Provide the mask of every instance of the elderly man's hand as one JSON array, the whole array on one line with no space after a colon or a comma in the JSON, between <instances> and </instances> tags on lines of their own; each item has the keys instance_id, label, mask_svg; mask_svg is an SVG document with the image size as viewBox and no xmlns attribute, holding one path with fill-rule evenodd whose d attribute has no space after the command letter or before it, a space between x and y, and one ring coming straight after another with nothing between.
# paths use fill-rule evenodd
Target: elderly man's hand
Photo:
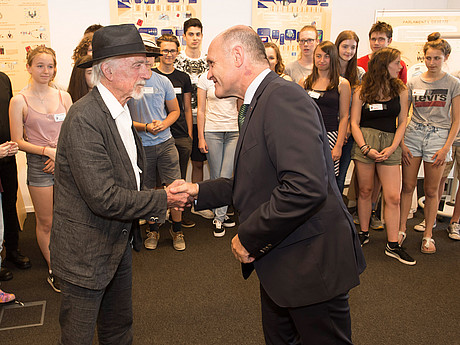
<instances>
[{"instance_id":1,"label":"elderly man's hand","mask_svg":"<svg viewBox=\"0 0 460 345\"><path fill-rule=\"evenodd\" d=\"M167 194L167 207L172 208L183 211L186 205L190 204L189 194L184 191L180 190L178 191L172 192L172 190L179 188L185 184L185 180L176 180L165 189Z\"/></svg>"},{"instance_id":2,"label":"elderly man's hand","mask_svg":"<svg viewBox=\"0 0 460 345\"><path fill-rule=\"evenodd\" d=\"M199 187L197 183L196 183L185 182L180 184L174 185L176 186L171 185L171 193L187 193L189 196L189 203L192 203L194 199L196 199L198 195L199 189Z\"/></svg>"}]
</instances>

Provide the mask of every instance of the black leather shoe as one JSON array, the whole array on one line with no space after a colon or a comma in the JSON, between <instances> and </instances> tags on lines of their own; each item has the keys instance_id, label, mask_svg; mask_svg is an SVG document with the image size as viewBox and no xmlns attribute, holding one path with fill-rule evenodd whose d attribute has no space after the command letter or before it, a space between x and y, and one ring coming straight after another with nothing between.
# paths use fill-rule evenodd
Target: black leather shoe
<instances>
[{"instance_id":1,"label":"black leather shoe","mask_svg":"<svg viewBox=\"0 0 460 345\"><path fill-rule=\"evenodd\" d=\"M15 264L18 268L22 269L26 269L31 267L31 263L28 257L21 254L19 250L16 250L12 251L7 251L6 256L6 260L11 262Z\"/></svg>"},{"instance_id":2,"label":"black leather shoe","mask_svg":"<svg viewBox=\"0 0 460 345\"><path fill-rule=\"evenodd\" d=\"M12 279L13 277L13 276L12 272L7 269L8 268L1 267L0 274L0 281L7 281Z\"/></svg>"}]
</instances>

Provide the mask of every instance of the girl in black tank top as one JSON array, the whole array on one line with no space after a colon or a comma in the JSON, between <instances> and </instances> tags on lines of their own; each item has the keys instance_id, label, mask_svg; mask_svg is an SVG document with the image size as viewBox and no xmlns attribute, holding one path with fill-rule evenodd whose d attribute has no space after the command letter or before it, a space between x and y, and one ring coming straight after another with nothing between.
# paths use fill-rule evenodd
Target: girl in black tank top
<instances>
[{"instance_id":1,"label":"girl in black tank top","mask_svg":"<svg viewBox=\"0 0 460 345\"><path fill-rule=\"evenodd\" d=\"M314 54L314 64L312 74L305 80L301 80L300 83L314 100L320 108L327 133L332 156L334 163L334 170L336 177L339 175L339 167L342 150L346 136L348 121L349 105L351 94L350 86L347 80L340 77L339 60L337 48L331 41L324 41L316 47Z\"/></svg>"},{"instance_id":2,"label":"girl in black tank top","mask_svg":"<svg viewBox=\"0 0 460 345\"><path fill-rule=\"evenodd\" d=\"M382 186L385 203L384 216L387 233L387 242L385 250L385 254L407 265L413 265L417 262L405 252L401 245L406 235L399 232L400 218L401 150L399 146L405 131L408 108L408 94L407 89L402 81L397 78L400 70L400 52L392 48L384 48L374 54L369 63L369 70L364 76L361 86L357 88L353 96L351 115L351 127L355 142L352 153L356 168L359 187L358 204L358 213L361 230L359 234L362 246L369 242L369 223L372 209L371 198L374 182L374 175L377 174Z\"/></svg>"}]
</instances>

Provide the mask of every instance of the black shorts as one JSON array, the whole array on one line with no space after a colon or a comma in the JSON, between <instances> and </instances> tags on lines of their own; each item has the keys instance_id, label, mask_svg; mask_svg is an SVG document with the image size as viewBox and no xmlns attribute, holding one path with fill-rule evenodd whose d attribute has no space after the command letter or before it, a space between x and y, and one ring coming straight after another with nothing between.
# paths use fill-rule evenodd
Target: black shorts
<instances>
[{"instance_id":1,"label":"black shorts","mask_svg":"<svg viewBox=\"0 0 460 345\"><path fill-rule=\"evenodd\" d=\"M207 160L206 155L201 152L198 147L198 134L197 125L193 123L193 136L192 147L191 160L197 162L203 162Z\"/></svg>"}]
</instances>

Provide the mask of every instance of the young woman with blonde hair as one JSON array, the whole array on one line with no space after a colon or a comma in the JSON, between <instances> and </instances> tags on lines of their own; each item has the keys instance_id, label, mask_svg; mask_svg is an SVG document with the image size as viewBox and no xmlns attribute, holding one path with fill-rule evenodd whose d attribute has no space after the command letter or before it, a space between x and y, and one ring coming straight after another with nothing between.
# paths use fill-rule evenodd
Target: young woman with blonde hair
<instances>
[{"instance_id":1,"label":"young woman with blonde hair","mask_svg":"<svg viewBox=\"0 0 460 345\"><path fill-rule=\"evenodd\" d=\"M56 153L56 147L61 126L72 103L71 97L67 92L59 90L50 86L56 74L56 58L54 50L43 46L39 46L28 53L27 58L27 70L31 76L29 86L11 99L9 115L10 119L11 140L18 143L19 149L27 153L27 183L35 211L37 240L42 253L48 265L49 273L47 280L55 291L59 292L59 288L51 271L49 246L53 209L54 164Z\"/></svg>"}]
</instances>

